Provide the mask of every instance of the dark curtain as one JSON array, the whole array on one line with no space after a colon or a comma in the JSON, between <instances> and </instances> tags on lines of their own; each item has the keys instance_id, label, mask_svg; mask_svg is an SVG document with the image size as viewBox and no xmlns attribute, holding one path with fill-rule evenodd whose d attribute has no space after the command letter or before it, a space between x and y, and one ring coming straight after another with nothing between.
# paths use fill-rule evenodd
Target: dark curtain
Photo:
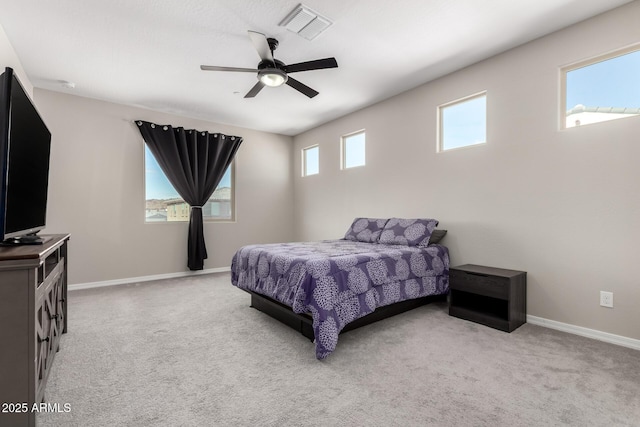
<instances>
[{"instance_id":1,"label":"dark curtain","mask_svg":"<svg viewBox=\"0 0 640 427\"><path fill-rule=\"evenodd\" d=\"M161 168L178 193L191 207L188 240L188 266L190 270L202 270L207 254L203 231L203 223L202 206L208 201L234 157L242 141L241 137L185 129L181 127L175 128L168 125L159 125L144 121L136 121L143 138Z\"/></svg>"}]
</instances>

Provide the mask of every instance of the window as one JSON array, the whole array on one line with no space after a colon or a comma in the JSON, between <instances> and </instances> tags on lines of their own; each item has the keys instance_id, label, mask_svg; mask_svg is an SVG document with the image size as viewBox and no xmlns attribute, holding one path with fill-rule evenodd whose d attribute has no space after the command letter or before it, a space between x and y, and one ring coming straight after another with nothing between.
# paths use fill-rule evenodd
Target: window
<instances>
[{"instance_id":1,"label":"window","mask_svg":"<svg viewBox=\"0 0 640 427\"><path fill-rule=\"evenodd\" d=\"M189 221L190 213L190 207L177 193L164 174L153 155L145 144L145 193L146 203L145 222L162 222ZM234 219L233 162L227 170L218 186L207 203L202 208L204 221L228 221Z\"/></svg>"},{"instance_id":2,"label":"window","mask_svg":"<svg viewBox=\"0 0 640 427\"><path fill-rule=\"evenodd\" d=\"M566 67L561 70L563 101L561 107L562 126L567 128L640 115L640 46L621 50L570 66Z\"/></svg>"},{"instance_id":3,"label":"window","mask_svg":"<svg viewBox=\"0 0 640 427\"><path fill-rule=\"evenodd\" d=\"M344 169L356 167L365 165L365 131L364 130L343 136L341 141L342 149L341 155L342 163L341 167Z\"/></svg>"},{"instance_id":4,"label":"window","mask_svg":"<svg viewBox=\"0 0 640 427\"><path fill-rule=\"evenodd\" d=\"M303 167L302 170L302 175L305 176L314 175L319 173L319 146L315 146L309 147L302 150L303 159L302 160Z\"/></svg>"},{"instance_id":5,"label":"window","mask_svg":"<svg viewBox=\"0 0 640 427\"><path fill-rule=\"evenodd\" d=\"M473 95L442 105L438 107L438 119L439 123L438 140L438 151L443 151L451 149L486 143L486 91L478 94Z\"/></svg>"}]
</instances>

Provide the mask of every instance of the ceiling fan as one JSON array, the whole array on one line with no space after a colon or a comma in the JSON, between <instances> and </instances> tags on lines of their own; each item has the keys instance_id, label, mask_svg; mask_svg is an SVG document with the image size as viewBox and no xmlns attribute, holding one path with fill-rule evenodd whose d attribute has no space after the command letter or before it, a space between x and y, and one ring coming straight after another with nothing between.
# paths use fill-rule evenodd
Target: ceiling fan
<instances>
[{"instance_id":1,"label":"ceiling fan","mask_svg":"<svg viewBox=\"0 0 640 427\"><path fill-rule=\"evenodd\" d=\"M288 75L290 73L339 67L334 57L287 65L273 57L273 51L278 47L278 41L273 38L267 38L264 34L252 31L248 31L249 36L261 60L256 69L232 67L201 65L201 70L214 71L251 72L257 73L258 81L245 96L245 98L253 98L261 91L264 86L277 87L286 84L312 99L318 92Z\"/></svg>"}]
</instances>

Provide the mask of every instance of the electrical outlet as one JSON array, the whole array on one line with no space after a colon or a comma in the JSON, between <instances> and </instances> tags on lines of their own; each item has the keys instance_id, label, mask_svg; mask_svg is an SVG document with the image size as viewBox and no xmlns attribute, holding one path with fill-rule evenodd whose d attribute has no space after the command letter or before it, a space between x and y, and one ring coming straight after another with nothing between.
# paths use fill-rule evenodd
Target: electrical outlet
<instances>
[{"instance_id":1,"label":"electrical outlet","mask_svg":"<svg viewBox=\"0 0 640 427\"><path fill-rule=\"evenodd\" d=\"M613 308L613 293L611 292L601 291L600 294L600 304L601 306Z\"/></svg>"}]
</instances>

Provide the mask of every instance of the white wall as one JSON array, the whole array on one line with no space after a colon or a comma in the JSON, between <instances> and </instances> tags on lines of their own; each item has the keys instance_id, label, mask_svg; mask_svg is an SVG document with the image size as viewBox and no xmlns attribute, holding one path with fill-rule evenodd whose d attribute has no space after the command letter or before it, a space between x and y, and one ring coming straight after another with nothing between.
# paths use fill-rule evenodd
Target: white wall
<instances>
[{"instance_id":1,"label":"white wall","mask_svg":"<svg viewBox=\"0 0 640 427\"><path fill-rule=\"evenodd\" d=\"M236 248L247 243L341 237L354 216L432 216L451 231L444 242L450 247L453 264L477 263L528 271L528 314L640 339L640 286L634 270L640 238L639 155L640 117L558 131L558 67L640 41L640 2L635 2L551 35L295 137L292 151L291 138L179 117L35 89L35 102L54 135L47 232L71 232L70 275L71 284L184 271L186 267L186 224L144 224L143 156L142 141L131 120L140 119L239 135L246 139L237 155L237 223L205 224L209 255L204 268L227 267ZM488 90L488 145L435 154L436 109L439 104L482 90ZM346 171L339 171L339 136L363 128L367 130L367 167ZM300 179L300 148L320 143L321 174ZM12 66L29 92L34 90L9 42L0 27L0 66ZM615 309L600 308L598 304L599 290L614 291ZM295 233L290 223L295 217Z\"/></svg>"},{"instance_id":2,"label":"white wall","mask_svg":"<svg viewBox=\"0 0 640 427\"><path fill-rule=\"evenodd\" d=\"M24 88L30 96L33 96L33 86L27 76L18 57L6 35L3 28L0 25L0 73L4 72L5 67L11 67L14 71Z\"/></svg>"},{"instance_id":3,"label":"white wall","mask_svg":"<svg viewBox=\"0 0 640 427\"><path fill-rule=\"evenodd\" d=\"M292 139L288 137L180 117L33 88L11 44L0 26L0 67L12 67L29 93L52 133L49 195L46 233L71 233L69 264L69 284L88 283L186 271L187 223L144 224L144 209L143 140L132 120L138 119L241 136L245 139L236 155L236 222L222 223L205 223L205 236L209 257L205 262L205 269L229 266L234 251L244 244L292 240Z\"/></svg>"},{"instance_id":4,"label":"white wall","mask_svg":"<svg viewBox=\"0 0 640 427\"><path fill-rule=\"evenodd\" d=\"M208 255L204 268L228 267L237 248L249 243L287 241L293 238L292 213L292 141L290 137L186 118L44 90L35 88L36 103L52 134L52 145L47 223L46 233L71 232L69 264L69 283L74 284L121 279L186 271L187 223L144 223L144 205L143 140L133 120L139 119L158 123L241 136L244 140L236 156L236 222L216 223L206 222L204 226Z\"/></svg>"},{"instance_id":5,"label":"white wall","mask_svg":"<svg viewBox=\"0 0 640 427\"><path fill-rule=\"evenodd\" d=\"M294 199L297 241L341 237L355 216L433 217L440 220L440 227L450 231L444 242L450 248L453 265L472 263L528 271L528 314L640 340L640 280L635 270L640 239L640 166L640 116L559 131L559 67L640 41L640 2L635 2L535 41L294 137ZM484 90L488 91L488 144L436 154L436 110L440 104ZM367 136L366 167L343 171L339 170L339 136L364 128ZM300 149L315 144L320 146L320 175L301 178ZM614 309L599 307L599 290L614 292Z\"/></svg>"}]
</instances>

